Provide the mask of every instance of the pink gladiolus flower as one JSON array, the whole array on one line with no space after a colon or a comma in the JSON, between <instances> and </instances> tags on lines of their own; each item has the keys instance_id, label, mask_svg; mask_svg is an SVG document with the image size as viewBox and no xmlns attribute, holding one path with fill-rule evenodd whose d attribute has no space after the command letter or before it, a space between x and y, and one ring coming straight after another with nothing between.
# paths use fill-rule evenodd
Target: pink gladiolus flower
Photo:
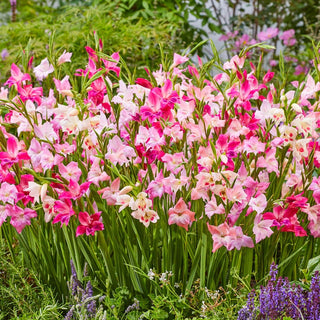
<instances>
[{"instance_id":1,"label":"pink gladiolus flower","mask_svg":"<svg viewBox=\"0 0 320 320\"><path fill-rule=\"evenodd\" d=\"M105 156L105 158L109 160L115 165L118 163L121 165L128 165L128 162L129 164L131 158L135 156L136 154L133 148L124 144L119 137L120 136L114 136L109 142L108 147L108 151Z\"/></svg>"},{"instance_id":2,"label":"pink gladiolus flower","mask_svg":"<svg viewBox=\"0 0 320 320\"><path fill-rule=\"evenodd\" d=\"M58 63L57 61L58 66L66 62L71 62L71 59L72 53L66 52L66 51L65 49L63 53L58 59Z\"/></svg>"},{"instance_id":3,"label":"pink gladiolus flower","mask_svg":"<svg viewBox=\"0 0 320 320\"><path fill-rule=\"evenodd\" d=\"M2 166L7 165L11 167L12 165L13 164L18 162L21 160L29 160L30 158L27 153L28 152L18 152L20 151L20 147L16 138L12 136L10 136L7 140L7 152L0 152L0 158L1 164Z\"/></svg>"},{"instance_id":4,"label":"pink gladiolus flower","mask_svg":"<svg viewBox=\"0 0 320 320\"><path fill-rule=\"evenodd\" d=\"M38 140L37 141L34 137L31 141L30 148L29 146L28 153L29 157L30 155L31 161L34 167L38 167L40 165L41 157L42 147Z\"/></svg>"},{"instance_id":5,"label":"pink gladiolus flower","mask_svg":"<svg viewBox=\"0 0 320 320\"><path fill-rule=\"evenodd\" d=\"M273 220L273 222L272 226L277 226L278 230L282 229L280 230L283 232L294 232L296 236L306 236L307 234L306 232L300 225L296 215L298 208L294 207L290 207L286 208L286 209L280 206L278 206L273 209L273 212L268 212L264 214L263 215L263 219L266 220Z\"/></svg>"},{"instance_id":6,"label":"pink gladiolus flower","mask_svg":"<svg viewBox=\"0 0 320 320\"><path fill-rule=\"evenodd\" d=\"M239 58L238 55L237 55L232 58L231 59L231 60L227 62L223 65L223 69L227 70L230 69L234 71L237 71L237 68L241 69L243 66L245 61L245 57L243 57Z\"/></svg>"},{"instance_id":7,"label":"pink gladiolus flower","mask_svg":"<svg viewBox=\"0 0 320 320\"><path fill-rule=\"evenodd\" d=\"M173 63L171 67L174 67L184 63L185 62L189 60L189 58L185 56L182 56L176 53L174 53L174 59Z\"/></svg>"},{"instance_id":8,"label":"pink gladiolus flower","mask_svg":"<svg viewBox=\"0 0 320 320\"><path fill-rule=\"evenodd\" d=\"M74 200L79 198L84 195L85 192L89 189L91 182L86 182L80 185L75 180L71 179L70 179L68 187L69 191L65 191L60 194L60 198L63 199L72 199Z\"/></svg>"},{"instance_id":9,"label":"pink gladiolus flower","mask_svg":"<svg viewBox=\"0 0 320 320\"><path fill-rule=\"evenodd\" d=\"M6 208L6 206L0 205L0 228L2 225L6 220L6 219L10 214Z\"/></svg>"},{"instance_id":10,"label":"pink gladiolus flower","mask_svg":"<svg viewBox=\"0 0 320 320\"><path fill-rule=\"evenodd\" d=\"M213 248L212 252L216 252L220 247L225 246L227 250L231 250L235 248L239 250L242 247L248 247L253 248L254 246L253 240L249 237L244 235L240 226L231 227L225 222L219 226L215 226L207 224L209 231L212 235L213 243Z\"/></svg>"},{"instance_id":11,"label":"pink gladiolus flower","mask_svg":"<svg viewBox=\"0 0 320 320\"><path fill-rule=\"evenodd\" d=\"M257 243L261 241L267 237L270 237L273 233L273 232L270 227L272 226L273 222L272 220L262 220L262 216L261 214L257 214L254 221L253 233L255 234L256 238L255 237L256 243Z\"/></svg>"},{"instance_id":12,"label":"pink gladiolus flower","mask_svg":"<svg viewBox=\"0 0 320 320\"><path fill-rule=\"evenodd\" d=\"M73 161L70 161L66 166L63 164L62 163L58 165L59 171L62 177L69 181L71 180L71 177L74 181L78 182L82 174L82 172L79 167L77 162Z\"/></svg>"},{"instance_id":13,"label":"pink gladiolus flower","mask_svg":"<svg viewBox=\"0 0 320 320\"><path fill-rule=\"evenodd\" d=\"M15 203L17 199L18 191L15 185L7 183L8 182L4 182L1 184L0 191L0 200L4 203L8 203L13 204Z\"/></svg>"},{"instance_id":14,"label":"pink gladiolus flower","mask_svg":"<svg viewBox=\"0 0 320 320\"><path fill-rule=\"evenodd\" d=\"M4 85L9 85L10 88L13 85L20 85L25 81L31 81L31 78L29 74L23 74L19 68L18 67L18 66L13 63L11 67L11 77L6 81Z\"/></svg>"},{"instance_id":15,"label":"pink gladiolus flower","mask_svg":"<svg viewBox=\"0 0 320 320\"><path fill-rule=\"evenodd\" d=\"M247 34L243 34L242 36L235 41L235 51L240 51L243 47L252 45L256 43L256 40L249 38L251 37Z\"/></svg>"},{"instance_id":16,"label":"pink gladiolus flower","mask_svg":"<svg viewBox=\"0 0 320 320\"><path fill-rule=\"evenodd\" d=\"M34 102L37 102L38 105L40 105L42 101L41 99L43 94L43 88L41 87L37 87L33 88L31 84L29 85L24 85L22 88L19 84L18 87L18 92L20 95L21 100L24 102L28 100L29 99Z\"/></svg>"},{"instance_id":17,"label":"pink gladiolus flower","mask_svg":"<svg viewBox=\"0 0 320 320\"><path fill-rule=\"evenodd\" d=\"M56 213L54 210L55 201L56 201L55 199L49 196L45 196L45 197L42 202L42 206L45 213L45 215L44 219L46 223L50 222L55 215Z\"/></svg>"},{"instance_id":18,"label":"pink gladiolus flower","mask_svg":"<svg viewBox=\"0 0 320 320\"><path fill-rule=\"evenodd\" d=\"M89 56L93 61L98 62L98 58L99 59L96 53L91 47L87 46L85 46L85 48Z\"/></svg>"},{"instance_id":19,"label":"pink gladiolus flower","mask_svg":"<svg viewBox=\"0 0 320 320\"><path fill-rule=\"evenodd\" d=\"M90 235L94 235L95 232L98 231L104 230L104 226L100 218L101 212L98 212L92 215L90 215L86 212L79 212L78 218L81 225L77 227L76 233L76 237L85 233L87 236Z\"/></svg>"},{"instance_id":20,"label":"pink gladiolus flower","mask_svg":"<svg viewBox=\"0 0 320 320\"><path fill-rule=\"evenodd\" d=\"M222 41L227 41L232 38L233 38L238 35L239 31L237 30L233 32L229 32L224 35L220 36L219 40Z\"/></svg>"},{"instance_id":21,"label":"pink gladiolus flower","mask_svg":"<svg viewBox=\"0 0 320 320\"><path fill-rule=\"evenodd\" d=\"M155 179L150 182L146 191L149 195L151 199L153 199L157 197L161 198L164 193L172 194L171 188L170 186L166 184L166 180L165 180L163 175L162 170L161 170Z\"/></svg>"},{"instance_id":22,"label":"pink gladiolus flower","mask_svg":"<svg viewBox=\"0 0 320 320\"><path fill-rule=\"evenodd\" d=\"M216 199L215 196L212 196L211 200L205 205L205 214L210 218L215 214L223 214L225 213L225 209L222 204L217 205Z\"/></svg>"},{"instance_id":23,"label":"pink gladiolus flower","mask_svg":"<svg viewBox=\"0 0 320 320\"><path fill-rule=\"evenodd\" d=\"M100 195L102 192L102 199L106 199L108 205L115 205L117 202L117 197L129 193L132 189L132 187L131 186L127 186L120 190L119 191L120 185L120 178L118 177L111 183L110 187L107 187L100 190L98 192Z\"/></svg>"},{"instance_id":24,"label":"pink gladiolus flower","mask_svg":"<svg viewBox=\"0 0 320 320\"><path fill-rule=\"evenodd\" d=\"M71 86L69 80L69 76L65 76L61 81L54 78L53 79L54 82L59 93L63 95L64 96L68 96L72 97L73 95L71 91Z\"/></svg>"},{"instance_id":25,"label":"pink gladiolus flower","mask_svg":"<svg viewBox=\"0 0 320 320\"><path fill-rule=\"evenodd\" d=\"M264 84L270 81L271 81L274 76L274 72L271 72L269 69L268 71L264 77L263 78L263 82Z\"/></svg>"},{"instance_id":26,"label":"pink gladiolus flower","mask_svg":"<svg viewBox=\"0 0 320 320\"><path fill-rule=\"evenodd\" d=\"M266 30L259 33L258 32L258 36L257 36L260 41L266 41L273 38L277 36L279 32L278 29L279 28L271 28L271 27Z\"/></svg>"},{"instance_id":27,"label":"pink gladiolus flower","mask_svg":"<svg viewBox=\"0 0 320 320\"><path fill-rule=\"evenodd\" d=\"M247 152L248 154L253 153L256 155L265 151L265 143L258 141L260 140L256 137L252 137L248 140L245 140L243 144L243 150Z\"/></svg>"},{"instance_id":28,"label":"pink gladiolus flower","mask_svg":"<svg viewBox=\"0 0 320 320\"><path fill-rule=\"evenodd\" d=\"M71 215L72 217L75 213L72 207L72 203L71 203L70 199L64 199L63 201L57 200L54 205L54 212L57 213L53 221L53 224L60 222L61 222L61 228L64 223L67 226L69 222Z\"/></svg>"},{"instance_id":29,"label":"pink gladiolus flower","mask_svg":"<svg viewBox=\"0 0 320 320\"><path fill-rule=\"evenodd\" d=\"M251 198L249 202L249 206L259 214L261 214L265 209L267 205L267 201L265 195L263 194L261 194L255 198Z\"/></svg>"},{"instance_id":30,"label":"pink gladiolus flower","mask_svg":"<svg viewBox=\"0 0 320 320\"><path fill-rule=\"evenodd\" d=\"M169 216L168 225L175 224L184 228L188 231L188 227L191 226L192 222L195 221L195 212L190 211L187 206L182 197L181 197L177 203L174 207L169 209L168 214Z\"/></svg>"},{"instance_id":31,"label":"pink gladiolus flower","mask_svg":"<svg viewBox=\"0 0 320 320\"><path fill-rule=\"evenodd\" d=\"M247 197L247 196L243 189L241 185L235 185L235 186L231 188L227 188L226 191L226 195L228 200L232 202L240 202L246 199Z\"/></svg>"},{"instance_id":32,"label":"pink gladiolus flower","mask_svg":"<svg viewBox=\"0 0 320 320\"><path fill-rule=\"evenodd\" d=\"M47 58L46 58L41 61L41 64L34 68L34 72L36 77L38 81L41 81L46 78L49 74L53 72L54 70L53 66L50 64Z\"/></svg>"},{"instance_id":33,"label":"pink gladiolus flower","mask_svg":"<svg viewBox=\"0 0 320 320\"><path fill-rule=\"evenodd\" d=\"M103 59L102 60L104 64L107 71L107 72L112 71L114 71L116 73L117 77L119 77L121 68L117 66L118 61L119 63L120 57L120 56L118 52L116 52L111 55L111 59L115 61L111 61Z\"/></svg>"},{"instance_id":34,"label":"pink gladiolus flower","mask_svg":"<svg viewBox=\"0 0 320 320\"><path fill-rule=\"evenodd\" d=\"M33 218L37 217L37 215L36 211L29 208L27 208L23 209L15 205L13 206L7 205L6 208L9 213L10 211L11 221L10 219L10 224L16 229L18 233L21 233L25 226L31 224L31 218Z\"/></svg>"},{"instance_id":35,"label":"pink gladiolus flower","mask_svg":"<svg viewBox=\"0 0 320 320\"><path fill-rule=\"evenodd\" d=\"M154 86L150 83L151 82L143 78L137 78L135 82L135 83L148 89L152 89L153 87Z\"/></svg>"}]
</instances>

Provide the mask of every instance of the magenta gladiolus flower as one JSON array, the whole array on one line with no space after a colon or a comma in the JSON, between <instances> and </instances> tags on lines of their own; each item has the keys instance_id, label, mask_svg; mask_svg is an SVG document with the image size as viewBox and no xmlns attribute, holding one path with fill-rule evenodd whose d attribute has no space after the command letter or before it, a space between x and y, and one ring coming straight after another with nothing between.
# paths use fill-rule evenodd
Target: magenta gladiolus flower
<instances>
[{"instance_id":1,"label":"magenta gladiolus flower","mask_svg":"<svg viewBox=\"0 0 320 320\"><path fill-rule=\"evenodd\" d=\"M29 160L30 158L27 153L28 152L20 152L20 148L18 145L18 140L14 137L12 136L8 138L7 143L7 152L0 152L0 157L1 165L6 165L11 166L15 163L19 162L19 160Z\"/></svg>"},{"instance_id":2,"label":"magenta gladiolus flower","mask_svg":"<svg viewBox=\"0 0 320 320\"><path fill-rule=\"evenodd\" d=\"M77 237L85 233L88 237L88 235L93 235L97 231L104 230L104 226L100 218L101 212L98 212L92 215L90 215L86 212L79 212L78 218L81 225L77 227L76 234Z\"/></svg>"},{"instance_id":3,"label":"magenta gladiolus flower","mask_svg":"<svg viewBox=\"0 0 320 320\"><path fill-rule=\"evenodd\" d=\"M19 68L18 67L18 66L13 63L11 67L11 77L6 81L4 85L9 85L10 88L13 85L20 85L25 81L31 81L31 78L29 74L23 74Z\"/></svg>"},{"instance_id":4,"label":"magenta gladiolus flower","mask_svg":"<svg viewBox=\"0 0 320 320\"><path fill-rule=\"evenodd\" d=\"M57 214L54 219L53 222L54 224L60 222L61 222L61 228L63 224L68 225L71 215L72 217L75 213L74 210L73 210L71 201L68 199L64 199L63 201L57 200L54 205L54 212L58 213Z\"/></svg>"}]
</instances>

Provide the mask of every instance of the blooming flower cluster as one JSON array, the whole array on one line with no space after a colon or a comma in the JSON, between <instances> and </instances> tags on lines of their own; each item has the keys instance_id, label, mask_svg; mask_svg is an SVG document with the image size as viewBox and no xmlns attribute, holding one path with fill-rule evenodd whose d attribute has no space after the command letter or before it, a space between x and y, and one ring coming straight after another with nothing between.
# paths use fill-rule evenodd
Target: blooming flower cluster
<instances>
[{"instance_id":1,"label":"blooming flower cluster","mask_svg":"<svg viewBox=\"0 0 320 320\"><path fill-rule=\"evenodd\" d=\"M312 277L309 290L304 289L300 286L294 284L291 284L287 278L277 278L277 266L272 263L270 270L270 279L266 287L261 287L258 299L259 299L258 306L255 306L254 297L255 299L255 291L251 292L248 296L247 304L238 312L238 320L251 319L251 320L258 319L279 319L285 316L287 316L293 319L306 319L308 320L319 319L320 313L320 276L317 270Z\"/></svg>"},{"instance_id":2,"label":"blooming flower cluster","mask_svg":"<svg viewBox=\"0 0 320 320\"><path fill-rule=\"evenodd\" d=\"M168 225L175 225L188 231L203 222L213 239L213 252L224 246L229 250L250 247L277 232L292 232L298 237L309 235L320 237L320 181L318 175L320 162L318 94L320 86L309 74L304 83L293 83L291 90L277 92L271 81L274 75L270 70L259 79L253 64L249 70L245 69L245 57L235 56L221 67L222 73L204 79L205 67L199 58L199 66L182 67L188 62L188 57L175 54L173 64L165 70L163 66L155 72L148 70L146 79L138 78L134 84L127 84L121 78L120 58L117 52L108 58L86 47L89 57L87 67L76 71L75 77L80 77L83 86L79 91L67 75L61 80L53 78L53 68L71 60L71 54L66 52L54 62L46 59L30 73L25 73L14 63L11 69L11 76L0 90L2 104L10 110L2 117L0 127L0 225L8 219L19 233L39 215L44 215L45 221L68 226L71 220L78 224L76 235L92 235L104 229L102 218L112 207L147 226L157 227L158 220L167 220ZM34 77L42 81L42 86L36 87ZM46 83L54 83L54 87L44 89ZM265 36L270 38L274 34L269 30ZM51 77L53 82L45 82Z\"/></svg>"}]
</instances>

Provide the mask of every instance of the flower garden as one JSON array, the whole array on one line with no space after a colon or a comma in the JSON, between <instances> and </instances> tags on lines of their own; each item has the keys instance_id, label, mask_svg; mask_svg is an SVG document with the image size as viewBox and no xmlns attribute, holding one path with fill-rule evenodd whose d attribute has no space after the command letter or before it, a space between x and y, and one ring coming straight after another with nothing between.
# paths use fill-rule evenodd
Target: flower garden
<instances>
[{"instance_id":1,"label":"flower garden","mask_svg":"<svg viewBox=\"0 0 320 320\"><path fill-rule=\"evenodd\" d=\"M118 50L110 51L99 30L93 30L87 43L83 46L81 59L65 46L57 46L60 32L49 31L45 52L34 50L30 41L16 56L5 47L2 52L0 100L0 235L4 260L1 272L0 291L9 298L0 304L1 319L304 319L319 319L320 315L320 145L319 141L320 119L320 68L319 45L311 38L309 49L313 55L308 65L283 55L269 57L275 49L269 40L278 38L288 51L296 44L295 29L262 28L255 41L240 31L224 34L220 40L229 41L230 57L223 62L213 41L203 41L184 50L166 52L160 44L157 63L144 64L145 60L137 61L138 68ZM18 299L29 292L38 293L42 300L23 306ZM12 11L12 28L20 25L15 21L19 3L11 0L8 6ZM211 45L210 59L197 55L205 42ZM14 292L18 282L22 290Z\"/></svg>"}]
</instances>

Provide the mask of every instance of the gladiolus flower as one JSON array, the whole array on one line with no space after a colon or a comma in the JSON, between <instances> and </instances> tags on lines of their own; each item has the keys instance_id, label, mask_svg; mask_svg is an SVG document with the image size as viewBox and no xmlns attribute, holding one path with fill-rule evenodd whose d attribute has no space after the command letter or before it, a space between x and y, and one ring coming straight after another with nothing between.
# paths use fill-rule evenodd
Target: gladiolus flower
<instances>
[{"instance_id":1,"label":"gladiolus flower","mask_svg":"<svg viewBox=\"0 0 320 320\"><path fill-rule=\"evenodd\" d=\"M98 231L104 230L104 226L100 218L101 212L98 212L92 215L90 215L86 212L79 212L78 218L81 225L77 227L76 236L77 237L85 233L87 236L90 235L94 235L95 232Z\"/></svg>"},{"instance_id":2,"label":"gladiolus flower","mask_svg":"<svg viewBox=\"0 0 320 320\"><path fill-rule=\"evenodd\" d=\"M46 78L49 74L53 72L54 70L53 66L50 64L47 58L46 58L41 61L40 65L34 68L34 72L37 79L37 80L41 81Z\"/></svg>"},{"instance_id":3,"label":"gladiolus flower","mask_svg":"<svg viewBox=\"0 0 320 320\"><path fill-rule=\"evenodd\" d=\"M168 212L169 216L168 225L175 224L184 228L188 231L188 227L191 226L192 222L195 221L195 212L190 211L187 207L187 206L182 197L181 197L177 203L173 208L170 208Z\"/></svg>"}]
</instances>

